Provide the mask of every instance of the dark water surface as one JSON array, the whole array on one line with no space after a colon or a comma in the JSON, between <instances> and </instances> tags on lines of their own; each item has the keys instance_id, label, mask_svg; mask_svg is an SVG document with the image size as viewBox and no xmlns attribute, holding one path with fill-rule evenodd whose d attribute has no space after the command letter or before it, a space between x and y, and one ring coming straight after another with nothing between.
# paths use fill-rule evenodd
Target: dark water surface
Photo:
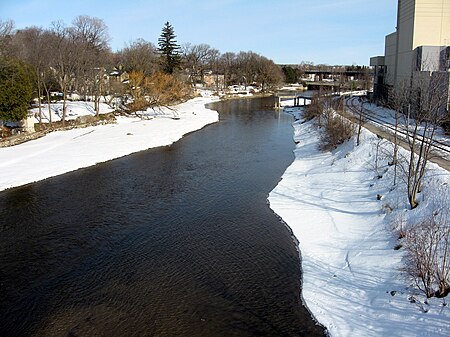
<instances>
[{"instance_id":1,"label":"dark water surface","mask_svg":"<svg viewBox=\"0 0 450 337\"><path fill-rule=\"evenodd\" d=\"M29 185L0 193L0 336L314 336L323 335L323 330L316 326L300 301L300 262L289 232L267 205L266 196L275 187L284 171L293 159L291 116L270 110L271 101L258 99L221 102L214 107L220 111L220 122L189 135L170 147L154 149Z\"/></svg>"}]
</instances>

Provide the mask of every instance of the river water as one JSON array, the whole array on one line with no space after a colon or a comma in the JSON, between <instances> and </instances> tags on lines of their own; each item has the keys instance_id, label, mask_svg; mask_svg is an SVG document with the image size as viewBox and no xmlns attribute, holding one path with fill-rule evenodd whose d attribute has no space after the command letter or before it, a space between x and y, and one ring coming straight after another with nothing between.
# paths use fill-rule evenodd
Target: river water
<instances>
[{"instance_id":1,"label":"river water","mask_svg":"<svg viewBox=\"0 0 450 337\"><path fill-rule=\"evenodd\" d=\"M142 152L99 165L0 193L0 336L318 336L323 335L323 330L315 324L300 300L300 260L289 231L267 205L267 197L293 159L292 118L287 114L271 110L274 101L266 99L217 102L213 108L220 112L220 122L189 135L171 146Z\"/></svg>"}]
</instances>

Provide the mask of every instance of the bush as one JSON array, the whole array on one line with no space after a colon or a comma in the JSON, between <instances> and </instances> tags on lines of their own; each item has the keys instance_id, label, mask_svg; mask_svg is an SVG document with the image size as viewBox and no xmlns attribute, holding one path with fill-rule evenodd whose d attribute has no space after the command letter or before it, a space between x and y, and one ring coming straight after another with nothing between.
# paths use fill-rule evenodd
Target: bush
<instances>
[{"instance_id":1,"label":"bush","mask_svg":"<svg viewBox=\"0 0 450 337\"><path fill-rule=\"evenodd\" d=\"M323 112L323 103L319 96L318 95L314 95L311 100L311 104L306 106L304 110L304 116L306 120L310 120L319 117Z\"/></svg>"},{"instance_id":2,"label":"bush","mask_svg":"<svg viewBox=\"0 0 450 337\"><path fill-rule=\"evenodd\" d=\"M173 75L167 74L160 72L158 72L147 78L146 77L145 85L146 91L150 99L151 105L161 106L165 105L169 105L180 102L188 98L190 93L190 87L180 78Z\"/></svg>"},{"instance_id":3,"label":"bush","mask_svg":"<svg viewBox=\"0 0 450 337\"><path fill-rule=\"evenodd\" d=\"M331 150L335 148L339 145L350 139L354 134L354 128L353 124L349 121L337 115L330 114L324 118L326 118L324 125L325 127L321 139L319 146L319 150L326 151Z\"/></svg>"},{"instance_id":4,"label":"bush","mask_svg":"<svg viewBox=\"0 0 450 337\"><path fill-rule=\"evenodd\" d=\"M166 74L161 72L157 72L149 76L145 76L143 72L131 72L130 77L131 93L133 97L133 102L129 105L130 111L144 111L148 108L167 106L181 102L189 98L190 88L182 79L170 74Z\"/></svg>"},{"instance_id":5,"label":"bush","mask_svg":"<svg viewBox=\"0 0 450 337\"><path fill-rule=\"evenodd\" d=\"M133 102L128 105L128 107L132 112L141 111L145 111L150 105L148 101L147 101L145 97L137 97Z\"/></svg>"},{"instance_id":6,"label":"bush","mask_svg":"<svg viewBox=\"0 0 450 337\"><path fill-rule=\"evenodd\" d=\"M406 260L406 266L404 270L414 281L418 288L424 292L427 298L434 296L439 297L446 297L450 291L450 227L449 218L450 213L447 202L440 209L436 209L428 216L423 219L417 224L408 228L403 242L407 253Z\"/></svg>"}]
</instances>

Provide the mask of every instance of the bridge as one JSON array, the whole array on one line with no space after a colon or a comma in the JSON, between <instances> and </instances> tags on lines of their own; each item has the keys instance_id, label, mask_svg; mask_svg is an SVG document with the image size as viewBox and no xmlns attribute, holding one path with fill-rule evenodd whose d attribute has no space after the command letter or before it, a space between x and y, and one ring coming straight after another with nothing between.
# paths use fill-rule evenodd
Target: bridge
<instances>
[{"instance_id":1,"label":"bridge","mask_svg":"<svg viewBox=\"0 0 450 337\"><path fill-rule=\"evenodd\" d=\"M284 100L294 100L294 105L295 107L299 106L306 105L307 100L311 101L311 96L300 92L291 92L281 91L274 94L277 99L275 103L275 109L281 109L281 101ZM303 104L300 104L301 100L303 100Z\"/></svg>"}]
</instances>

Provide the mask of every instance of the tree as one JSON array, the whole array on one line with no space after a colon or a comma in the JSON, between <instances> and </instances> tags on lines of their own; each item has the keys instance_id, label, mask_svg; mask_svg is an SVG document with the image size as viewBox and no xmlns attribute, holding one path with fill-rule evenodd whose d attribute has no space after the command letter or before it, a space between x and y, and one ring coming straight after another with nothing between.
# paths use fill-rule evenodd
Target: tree
<instances>
[{"instance_id":1,"label":"tree","mask_svg":"<svg viewBox=\"0 0 450 337\"><path fill-rule=\"evenodd\" d=\"M402 114L402 110L407 106L409 93L405 82L400 84L398 89L392 91L389 96L389 100L386 105L393 111L394 125L394 134L392 160L388 165L394 165L394 178L393 185L396 185L397 181L397 174L399 157L398 153L399 145L399 126L400 118Z\"/></svg>"},{"instance_id":2,"label":"tree","mask_svg":"<svg viewBox=\"0 0 450 337\"><path fill-rule=\"evenodd\" d=\"M159 70L159 61L157 55L157 49L153 44L142 39L138 39L125 47L125 48L118 52L118 60L119 64L123 65L124 69L129 73L133 71L138 72L143 72L145 76L149 76Z\"/></svg>"},{"instance_id":3,"label":"tree","mask_svg":"<svg viewBox=\"0 0 450 337\"><path fill-rule=\"evenodd\" d=\"M77 78L82 84L82 88L85 93L85 96L89 95L93 97L95 110L97 115L99 114L99 103L100 97L103 87L103 79L105 70L103 66L109 54L109 48L108 44L109 38L108 29L102 19L85 16L79 16L73 21L73 25L69 29L70 37L75 43L78 56L77 59L78 63L76 68Z\"/></svg>"},{"instance_id":4,"label":"tree","mask_svg":"<svg viewBox=\"0 0 450 337\"><path fill-rule=\"evenodd\" d=\"M108 28L104 22L104 21L98 18L86 16L87 15L80 15L74 19L72 25L71 29L74 35L79 39L91 49L97 51L101 51L108 50L109 46L108 44L110 37L109 38Z\"/></svg>"},{"instance_id":5,"label":"tree","mask_svg":"<svg viewBox=\"0 0 450 337\"><path fill-rule=\"evenodd\" d=\"M192 84L194 87L196 83L204 83L204 75L206 68L209 64L212 54L213 49L209 45L205 44L196 45L186 44L183 48L183 55L185 68L188 69Z\"/></svg>"},{"instance_id":6,"label":"tree","mask_svg":"<svg viewBox=\"0 0 450 337\"><path fill-rule=\"evenodd\" d=\"M250 51L248 52L241 52L236 56L236 72L238 81L246 86L252 83L256 80L256 66L258 59L258 55L255 53Z\"/></svg>"},{"instance_id":7,"label":"tree","mask_svg":"<svg viewBox=\"0 0 450 337\"><path fill-rule=\"evenodd\" d=\"M71 85L73 85L78 64L78 58L76 41L71 33L70 29L65 26L62 22L54 22L51 32L51 37L48 38L48 47L51 53L53 54L51 67L53 70L63 96L63 104L62 125L65 126L65 121L67 106L67 94Z\"/></svg>"},{"instance_id":8,"label":"tree","mask_svg":"<svg viewBox=\"0 0 450 337\"><path fill-rule=\"evenodd\" d=\"M436 72L432 73L424 72L417 72L412 80L412 85L408 88L409 92L409 103L407 107L407 112L405 116L405 122L407 135L406 139L410 153L407 162L407 166L404 170L406 174L408 201L412 210L418 206L417 195L421 191L427 165L432 153L433 148L432 144L437 128L449 117L445 112L447 101L447 92L446 81L448 81L448 75L444 72Z\"/></svg>"},{"instance_id":9,"label":"tree","mask_svg":"<svg viewBox=\"0 0 450 337\"><path fill-rule=\"evenodd\" d=\"M14 22L10 20L6 21L2 21L0 18L0 56L4 56L7 55L8 51L9 42L14 28Z\"/></svg>"},{"instance_id":10,"label":"tree","mask_svg":"<svg viewBox=\"0 0 450 337\"><path fill-rule=\"evenodd\" d=\"M360 100L361 103L358 110L358 122L357 141L357 146L359 146L360 145L361 135L363 125L366 121L366 117L365 115L369 113L369 110L365 110L364 105L366 102L361 100L361 97Z\"/></svg>"},{"instance_id":11,"label":"tree","mask_svg":"<svg viewBox=\"0 0 450 337\"><path fill-rule=\"evenodd\" d=\"M261 88L262 92L269 88L269 89L274 87L280 84L283 80L283 74L281 68L272 61L262 56L259 56L257 64L256 63L257 68L256 81L261 84Z\"/></svg>"},{"instance_id":12,"label":"tree","mask_svg":"<svg viewBox=\"0 0 450 337\"><path fill-rule=\"evenodd\" d=\"M45 32L43 29L35 27L31 27L17 31L13 38L11 43L13 46L13 52L17 58L30 65L35 73L35 88L38 100L39 120L40 125L42 125L42 107L41 100L43 89L44 75L49 66L49 57L45 43Z\"/></svg>"},{"instance_id":13,"label":"tree","mask_svg":"<svg viewBox=\"0 0 450 337\"><path fill-rule=\"evenodd\" d=\"M285 82L288 83L297 83L298 81L298 75L296 69L295 70L292 66L286 65L282 67L282 70L285 78Z\"/></svg>"},{"instance_id":14,"label":"tree","mask_svg":"<svg viewBox=\"0 0 450 337\"><path fill-rule=\"evenodd\" d=\"M224 84L219 80L220 62L220 54L219 50L215 49L210 49L208 63L210 69L211 69L215 76L215 88L217 92L221 88L223 89L222 85Z\"/></svg>"},{"instance_id":15,"label":"tree","mask_svg":"<svg viewBox=\"0 0 450 337\"><path fill-rule=\"evenodd\" d=\"M27 116L27 112L32 95L32 86L30 78L30 73L26 66L18 60L5 58L0 58L0 120L13 121L19 121L23 119Z\"/></svg>"},{"instance_id":16,"label":"tree","mask_svg":"<svg viewBox=\"0 0 450 337\"><path fill-rule=\"evenodd\" d=\"M220 56L220 58L218 62L219 63L219 67L225 78L225 85L229 85L233 83L235 79L236 75L234 70L236 67L236 54L231 52L226 52Z\"/></svg>"},{"instance_id":17,"label":"tree","mask_svg":"<svg viewBox=\"0 0 450 337\"><path fill-rule=\"evenodd\" d=\"M172 74L179 66L181 62L180 53L180 47L176 41L176 35L174 34L174 30L170 23L166 22L165 26L163 27L161 35L158 41L159 49L158 49L162 56L162 64L164 72L168 74Z\"/></svg>"}]
</instances>

